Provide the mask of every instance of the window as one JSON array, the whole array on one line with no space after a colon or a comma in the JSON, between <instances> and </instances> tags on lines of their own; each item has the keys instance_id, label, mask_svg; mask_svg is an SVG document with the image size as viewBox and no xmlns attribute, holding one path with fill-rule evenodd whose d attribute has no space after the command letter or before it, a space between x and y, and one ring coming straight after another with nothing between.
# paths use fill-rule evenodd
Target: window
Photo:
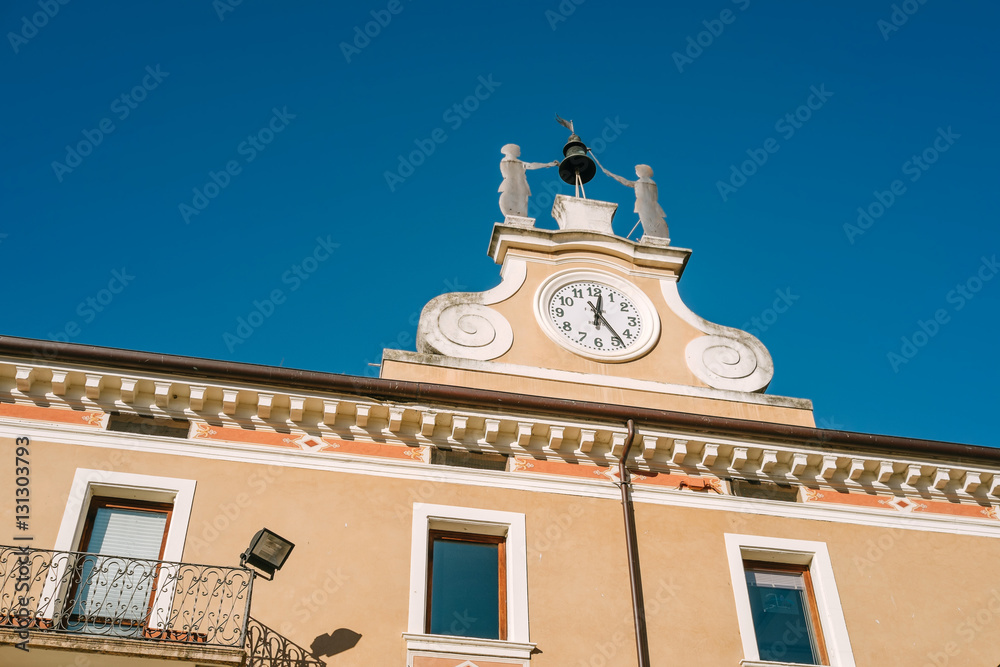
<instances>
[{"instance_id":1,"label":"window","mask_svg":"<svg viewBox=\"0 0 1000 667\"><path fill-rule=\"evenodd\" d=\"M414 503L411 545L410 599L406 639L408 656L445 657L452 660L459 656L470 660L506 658L528 661L535 646L528 641L527 567L525 517L520 513L418 503Z\"/></svg>"},{"instance_id":2,"label":"window","mask_svg":"<svg viewBox=\"0 0 1000 667\"><path fill-rule=\"evenodd\" d=\"M790 662L808 665L828 665L808 566L787 565L757 561L743 561L759 656L763 660Z\"/></svg>"},{"instance_id":3,"label":"window","mask_svg":"<svg viewBox=\"0 0 1000 667\"><path fill-rule=\"evenodd\" d=\"M432 530L429 536L427 603L427 634L506 640L507 623L505 538L497 536L479 535Z\"/></svg>"},{"instance_id":4,"label":"window","mask_svg":"<svg viewBox=\"0 0 1000 667\"><path fill-rule=\"evenodd\" d=\"M725 540L733 586L739 628L745 659L740 663L744 667L799 664L838 667L856 667L829 554L825 543L747 535L725 534Z\"/></svg>"},{"instance_id":5,"label":"window","mask_svg":"<svg viewBox=\"0 0 1000 667\"><path fill-rule=\"evenodd\" d=\"M81 549L87 550L91 545L114 546L114 542L122 533L118 526L130 518L123 512L116 512L114 507L98 516L95 507L101 507L100 499L137 509L148 510L156 505L171 507L169 519L162 522L158 561L181 561L192 507L196 482L191 480L81 468L76 471L54 546L54 551L69 552ZM67 561L61 560L51 578L47 580L43 598L49 602L38 610L42 619L54 619L60 612L56 605L63 593L55 590L58 582L65 580ZM172 587L156 591L152 606L152 617L161 617L166 613L172 593ZM132 515L143 517L136 520L144 523L148 532L156 533L155 523L161 519L140 515Z\"/></svg>"},{"instance_id":6,"label":"window","mask_svg":"<svg viewBox=\"0 0 1000 667\"><path fill-rule=\"evenodd\" d=\"M68 598L71 602L68 630L84 632L93 627L103 635L111 626L117 635L140 634L149 613L172 508L171 504L121 500L113 498L94 497L91 502L78 551L86 553L74 562L73 585Z\"/></svg>"}]
</instances>

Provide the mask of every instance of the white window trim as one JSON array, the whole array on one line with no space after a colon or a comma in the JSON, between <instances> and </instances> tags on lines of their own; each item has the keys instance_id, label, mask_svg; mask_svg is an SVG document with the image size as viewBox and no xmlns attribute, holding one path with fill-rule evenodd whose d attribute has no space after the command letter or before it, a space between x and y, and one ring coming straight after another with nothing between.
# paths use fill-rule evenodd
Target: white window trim
<instances>
[{"instance_id":1,"label":"white window trim","mask_svg":"<svg viewBox=\"0 0 1000 667\"><path fill-rule=\"evenodd\" d=\"M529 640L525 515L519 513L420 503L414 503L412 524L410 592L407 639L429 636L425 633L426 613L428 542L430 530L447 530L477 534L505 536L506 544L507 598L507 639L501 642L507 644L527 644ZM496 640L474 639L475 643L484 645L495 644ZM469 638L451 638L465 643Z\"/></svg>"},{"instance_id":2,"label":"white window trim","mask_svg":"<svg viewBox=\"0 0 1000 667\"><path fill-rule=\"evenodd\" d=\"M748 535L725 534L726 551L729 562L738 620L745 659L740 663L745 667L778 667L789 663L760 660L744 567L744 559L808 566L829 660L831 667L856 667L829 554L826 543Z\"/></svg>"},{"instance_id":3,"label":"white window trim","mask_svg":"<svg viewBox=\"0 0 1000 667\"><path fill-rule=\"evenodd\" d=\"M54 546L54 551L76 551L83 533L91 501L95 496L168 503L172 503L172 512L163 551L162 561L181 561L193 503L196 481L192 480L99 470L77 468ZM62 581L68 564L64 559L58 567L58 571L46 583L42 598L50 600L41 615L50 620L56 616L58 603L64 592L55 590L56 582ZM151 627L155 620L168 617L174 587L170 584L157 592L150 618Z\"/></svg>"}]
</instances>

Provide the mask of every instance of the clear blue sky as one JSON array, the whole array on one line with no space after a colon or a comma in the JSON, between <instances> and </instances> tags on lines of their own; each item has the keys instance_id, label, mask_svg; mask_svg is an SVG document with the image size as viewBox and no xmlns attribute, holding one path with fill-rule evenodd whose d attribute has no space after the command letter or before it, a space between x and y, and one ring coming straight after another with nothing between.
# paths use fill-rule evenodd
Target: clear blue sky
<instances>
[{"instance_id":1,"label":"clear blue sky","mask_svg":"<svg viewBox=\"0 0 1000 667\"><path fill-rule=\"evenodd\" d=\"M848 429L1000 446L996 430L1000 280L989 261L999 253L997 96L1000 6L988 1L918 2L861 2L812 3L714 0L680 3L544 2L270 2L259 0L154 3L13 0L0 9L3 149L0 256L5 272L0 333L353 374L371 374L383 347L412 349L417 313L430 298L445 291L489 289L499 277L485 250L498 208L500 146L519 142L525 160L557 159L567 133L552 120L555 112L574 120L585 141L607 134L601 162L626 177L640 161L653 166L674 244L695 250L680 290L690 308L710 320L755 331L774 356L776 371L769 393L812 398L822 424ZM629 191L600 176L587 195L620 202L616 228L624 235L635 221ZM223 339L276 289L284 301L241 343ZM530 174L537 200L552 171ZM423 145L412 173L399 163ZM547 209L538 214L540 226L554 227ZM876 215L858 222L860 206Z\"/></svg>"}]
</instances>

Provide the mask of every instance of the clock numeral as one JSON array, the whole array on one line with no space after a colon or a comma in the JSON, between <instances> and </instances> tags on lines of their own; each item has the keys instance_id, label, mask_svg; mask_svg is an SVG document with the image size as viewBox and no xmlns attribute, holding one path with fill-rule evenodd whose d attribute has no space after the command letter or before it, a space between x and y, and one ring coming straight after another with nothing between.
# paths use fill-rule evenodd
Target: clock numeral
<instances>
[{"instance_id":1,"label":"clock numeral","mask_svg":"<svg viewBox=\"0 0 1000 667\"><path fill-rule=\"evenodd\" d=\"M603 342L601 338L595 338L594 341L595 346L599 348L603 348Z\"/></svg>"},{"instance_id":2,"label":"clock numeral","mask_svg":"<svg viewBox=\"0 0 1000 667\"><path fill-rule=\"evenodd\" d=\"M589 296L598 296L602 294L601 288L596 286L588 286L587 291Z\"/></svg>"},{"instance_id":3,"label":"clock numeral","mask_svg":"<svg viewBox=\"0 0 1000 667\"><path fill-rule=\"evenodd\" d=\"M629 326L637 326L638 322L636 317L629 316L628 319L627 317Z\"/></svg>"},{"instance_id":4,"label":"clock numeral","mask_svg":"<svg viewBox=\"0 0 1000 667\"><path fill-rule=\"evenodd\" d=\"M560 308L556 308L554 312L557 317L564 317L564 309Z\"/></svg>"},{"instance_id":5,"label":"clock numeral","mask_svg":"<svg viewBox=\"0 0 1000 667\"><path fill-rule=\"evenodd\" d=\"M624 346L624 345L621 339L617 337L613 337L612 340L613 345L618 346Z\"/></svg>"},{"instance_id":6,"label":"clock numeral","mask_svg":"<svg viewBox=\"0 0 1000 667\"><path fill-rule=\"evenodd\" d=\"M629 329L624 329L623 334L626 338L630 339L633 337Z\"/></svg>"},{"instance_id":7,"label":"clock numeral","mask_svg":"<svg viewBox=\"0 0 1000 667\"><path fill-rule=\"evenodd\" d=\"M584 295L582 289L578 288L573 288L572 291L573 296L579 298L583 298Z\"/></svg>"},{"instance_id":8,"label":"clock numeral","mask_svg":"<svg viewBox=\"0 0 1000 667\"><path fill-rule=\"evenodd\" d=\"M560 304L566 306L570 306L574 305L574 301L572 297L559 296Z\"/></svg>"},{"instance_id":9,"label":"clock numeral","mask_svg":"<svg viewBox=\"0 0 1000 667\"><path fill-rule=\"evenodd\" d=\"M580 337L577 342L582 342L587 336L587 332L578 332L580 331L576 332L580 335Z\"/></svg>"},{"instance_id":10,"label":"clock numeral","mask_svg":"<svg viewBox=\"0 0 1000 667\"><path fill-rule=\"evenodd\" d=\"M623 312L627 312L629 309L629 304L626 302L621 302L620 305L620 311Z\"/></svg>"},{"instance_id":11,"label":"clock numeral","mask_svg":"<svg viewBox=\"0 0 1000 667\"><path fill-rule=\"evenodd\" d=\"M610 291L609 294L609 301L613 303L615 302L615 293L614 291Z\"/></svg>"},{"instance_id":12,"label":"clock numeral","mask_svg":"<svg viewBox=\"0 0 1000 667\"><path fill-rule=\"evenodd\" d=\"M562 329L565 331L571 331L572 329L572 324L568 321L564 321L562 324Z\"/></svg>"}]
</instances>

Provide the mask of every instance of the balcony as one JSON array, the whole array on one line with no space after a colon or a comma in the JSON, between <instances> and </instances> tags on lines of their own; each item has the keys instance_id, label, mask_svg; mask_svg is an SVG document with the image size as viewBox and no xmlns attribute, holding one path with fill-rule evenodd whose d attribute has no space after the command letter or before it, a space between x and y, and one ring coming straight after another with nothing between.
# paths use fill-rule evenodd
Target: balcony
<instances>
[{"instance_id":1,"label":"balcony","mask_svg":"<svg viewBox=\"0 0 1000 667\"><path fill-rule=\"evenodd\" d=\"M253 574L247 569L136 559L94 554L0 546L0 664L39 665L74 663L65 653L90 654L103 666L130 665L141 659L143 665L174 664L178 660L206 665L243 665L247 659L247 637ZM28 653L16 648L26 637Z\"/></svg>"}]
</instances>

